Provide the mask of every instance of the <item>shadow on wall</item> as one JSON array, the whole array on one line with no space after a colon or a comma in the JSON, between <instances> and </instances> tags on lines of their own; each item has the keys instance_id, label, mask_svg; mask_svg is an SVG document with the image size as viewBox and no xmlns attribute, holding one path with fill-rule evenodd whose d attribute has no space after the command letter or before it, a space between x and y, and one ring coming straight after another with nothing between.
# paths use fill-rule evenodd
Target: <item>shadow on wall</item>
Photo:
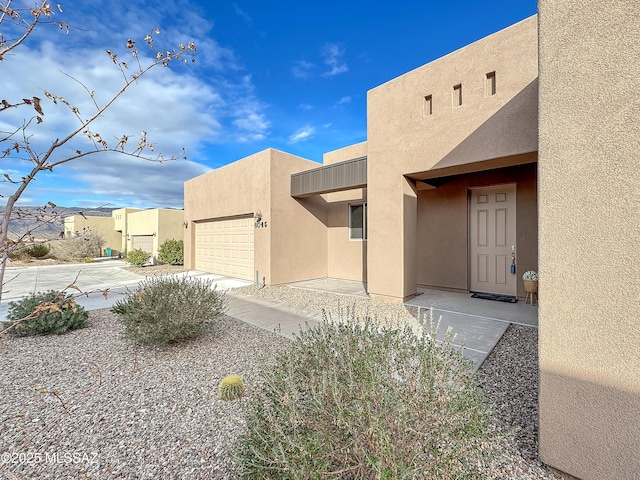
<instances>
[{"instance_id":1,"label":"shadow on wall","mask_svg":"<svg viewBox=\"0 0 640 480\"><path fill-rule=\"evenodd\" d=\"M328 212L328 203L325 199L318 195L313 197L299 198L293 197L294 201L295 200L325 226L328 226L328 222L327 218Z\"/></svg>"},{"instance_id":2,"label":"shadow on wall","mask_svg":"<svg viewBox=\"0 0 640 480\"><path fill-rule=\"evenodd\" d=\"M345 234L348 235L349 221L348 210L350 204L366 202L366 193L361 196L355 197L349 200L342 200L329 202L320 196L301 198L293 198L328 229L341 228L345 229ZM366 286L367 280L367 241L359 241L361 249L360 254L361 262L360 279ZM349 251L355 255L354 249L350 249L354 244L345 236L344 241L349 243ZM343 214L335 214L336 210L346 212Z\"/></svg>"},{"instance_id":3,"label":"shadow on wall","mask_svg":"<svg viewBox=\"0 0 640 480\"><path fill-rule=\"evenodd\" d=\"M458 167L488 160L524 152L505 152L504 147L500 145L501 139L508 139L510 143L520 146L532 143L531 151L537 151L537 139L538 79L536 78L499 110L483 123L430 169L430 171L452 168L461 172L465 169ZM447 175L446 171L433 176ZM483 154L483 158L479 158L479 153ZM530 129L535 129L534 133ZM489 154L494 151L494 155Z\"/></svg>"},{"instance_id":4,"label":"shadow on wall","mask_svg":"<svg viewBox=\"0 0 640 480\"><path fill-rule=\"evenodd\" d=\"M580 478L590 479L619 478L636 478L640 469L640 396L637 392L626 391L614 385L597 383L587 380L541 368L540 373L540 456L543 461L565 472ZM563 449L552 448L548 450L544 446L566 445ZM617 465L617 471L609 471L610 465ZM557 425L568 425L563 431ZM579 463L572 462L571 459L580 459ZM605 456L612 460L602 461ZM607 471L601 470L607 465ZM621 443L619 439L627 439Z\"/></svg>"}]
</instances>

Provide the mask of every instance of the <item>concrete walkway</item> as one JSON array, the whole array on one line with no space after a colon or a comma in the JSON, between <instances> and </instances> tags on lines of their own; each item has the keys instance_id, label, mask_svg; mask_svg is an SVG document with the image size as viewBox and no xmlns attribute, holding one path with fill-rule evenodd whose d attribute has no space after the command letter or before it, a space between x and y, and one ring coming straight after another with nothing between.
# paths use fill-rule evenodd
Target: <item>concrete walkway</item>
<instances>
[{"instance_id":1,"label":"concrete walkway","mask_svg":"<svg viewBox=\"0 0 640 480\"><path fill-rule=\"evenodd\" d=\"M420 314L424 314L432 308L434 319L440 321L440 328L438 334L438 340L442 339L448 328L455 334L454 345L459 347L464 346L464 356L474 361L476 369L484 362L503 335L511 323L524 326L537 328L537 306L532 306L521 301L512 303L476 298L472 298L469 294L457 293L435 290L421 290L419 295L404 304L419 309Z\"/></svg>"},{"instance_id":2,"label":"concrete walkway","mask_svg":"<svg viewBox=\"0 0 640 480\"><path fill-rule=\"evenodd\" d=\"M408 308L416 309L424 316L432 309L436 320L441 319L438 337L440 341L449 327L455 335L454 346L464 346L464 355L473 361L477 369L490 353L511 323L533 327L537 327L537 308L520 302L513 304L472 298L468 295L434 290L425 290L404 305ZM76 301L88 310L109 308L128 291L136 288L143 278L124 269L128 265L124 260L107 259L88 264L38 266L32 267L7 267L2 303L0 307L0 319L6 319L7 303L40 291L68 289L68 285L74 285L84 292ZM230 290L227 294L229 315L243 321L290 338L307 326L314 326L322 321L321 313L311 313L282 303L241 294ZM363 283L332 279L319 279L291 284L290 288L318 290L361 297L367 295ZM246 281L198 271L189 271L176 275L207 279L223 291L252 283ZM107 297L102 294L105 289L109 289Z\"/></svg>"},{"instance_id":3,"label":"concrete walkway","mask_svg":"<svg viewBox=\"0 0 640 480\"><path fill-rule=\"evenodd\" d=\"M227 293L228 305L227 315L267 330L278 333L288 338L292 338L304 328L318 325L322 320L322 314L317 314L304 311L282 303L233 292Z\"/></svg>"},{"instance_id":4,"label":"concrete walkway","mask_svg":"<svg viewBox=\"0 0 640 480\"><path fill-rule=\"evenodd\" d=\"M405 303L406 308L417 309L420 316L427 316L432 310L435 322L440 322L436 340L442 341L449 328L454 336L453 345L463 349L464 356L472 360L476 369L484 362L511 323L537 328L537 306L532 306L523 302L510 303L473 298L468 294L423 289L419 291L419 295ZM361 282L327 278L291 283L289 287L331 292L344 295L367 296L366 286Z\"/></svg>"}]
</instances>

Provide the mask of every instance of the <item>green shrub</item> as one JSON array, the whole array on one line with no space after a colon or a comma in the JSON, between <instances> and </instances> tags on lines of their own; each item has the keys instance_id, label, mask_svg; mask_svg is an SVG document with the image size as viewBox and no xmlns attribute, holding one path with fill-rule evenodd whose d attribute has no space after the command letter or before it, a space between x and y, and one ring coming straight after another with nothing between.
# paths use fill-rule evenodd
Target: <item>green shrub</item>
<instances>
[{"instance_id":1,"label":"green shrub","mask_svg":"<svg viewBox=\"0 0 640 480\"><path fill-rule=\"evenodd\" d=\"M115 303L112 308L113 312L119 315L124 328L124 336L141 344L166 344L197 336L205 329L207 323L226 311L226 300L224 293L212 288L211 281L182 277L151 277L141 282L138 289Z\"/></svg>"},{"instance_id":2,"label":"green shrub","mask_svg":"<svg viewBox=\"0 0 640 480\"><path fill-rule=\"evenodd\" d=\"M141 266L147 262L151 258L151 254L141 249L135 249L128 251L126 259L127 262L134 266Z\"/></svg>"},{"instance_id":3,"label":"green shrub","mask_svg":"<svg viewBox=\"0 0 640 480\"><path fill-rule=\"evenodd\" d=\"M32 257L37 258L42 258L50 253L50 249L47 245L43 244L35 244L26 248L24 251Z\"/></svg>"},{"instance_id":4,"label":"green shrub","mask_svg":"<svg viewBox=\"0 0 640 480\"><path fill-rule=\"evenodd\" d=\"M218 392L218 397L223 400L232 400L240 398L244 395L245 387L242 377L238 375L229 375L222 379L219 385Z\"/></svg>"},{"instance_id":5,"label":"green shrub","mask_svg":"<svg viewBox=\"0 0 640 480\"><path fill-rule=\"evenodd\" d=\"M159 260L164 263L174 265L184 265L184 244L183 240L177 240L171 239L164 242L159 248L158 255Z\"/></svg>"},{"instance_id":6,"label":"green shrub","mask_svg":"<svg viewBox=\"0 0 640 480\"><path fill-rule=\"evenodd\" d=\"M240 438L235 453L244 479L291 478L398 479L435 478L439 479L485 479L483 464L499 444L490 424L490 412L475 384L475 376L468 363L452 346L449 334L441 348L429 335L418 335L409 326L401 328L381 327L369 319L334 321L326 320L319 326L302 331L263 373L264 387L247 399L247 433Z\"/></svg>"},{"instance_id":7,"label":"green shrub","mask_svg":"<svg viewBox=\"0 0 640 480\"><path fill-rule=\"evenodd\" d=\"M50 291L31 295L21 300L9 303L7 322L4 322L3 329L14 325L8 332L20 336L46 334L61 334L69 330L73 330L84 327L89 313L81 306L76 303L72 295L57 291ZM15 325L15 322L33 314L36 315Z\"/></svg>"}]
</instances>

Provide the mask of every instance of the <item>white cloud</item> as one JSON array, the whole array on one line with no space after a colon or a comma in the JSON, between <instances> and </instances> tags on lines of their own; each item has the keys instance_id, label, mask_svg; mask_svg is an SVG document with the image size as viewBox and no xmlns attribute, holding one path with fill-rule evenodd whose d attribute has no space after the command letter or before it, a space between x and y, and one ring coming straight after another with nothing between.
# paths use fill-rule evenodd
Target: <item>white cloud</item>
<instances>
[{"instance_id":1,"label":"white cloud","mask_svg":"<svg viewBox=\"0 0 640 480\"><path fill-rule=\"evenodd\" d=\"M209 145L218 141L228 141L230 135L243 142L259 141L265 138L270 124L264 111L266 107L255 96L250 75L235 78L238 65L232 62L233 54L217 49L218 60L208 60L217 70L226 69L226 74L196 76L198 66L188 66L177 63L167 68L157 67L131 86L91 127L92 132L98 132L114 148L123 134L131 137L129 143L134 149L143 130L147 131L149 141L155 144L154 153L180 156L185 146L190 161L171 162L161 165L103 153L74 161L50 174L43 171L30 187L21 204L38 204L61 197L66 202L81 202L91 195L99 202L103 199L112 204L144 203L150 206L182 206L182 182L209 170L202 164L210 160L200 156ZM0 78L11 79L3 84L2 97L13 103L34 96L40 97L45 111L44 122L31 128L31 144L37 152L44 152L55 138L62 139L79 127L79 121L60 100L56 106L43 95L45 90L66 99L79 110L82 119L88 118L97 110L83 86L95 92L95 101L102 106L123 84L123 75L109 59L104 50L67 42L75 32L55 43L48 41L21 46L14 56L0 63ZM13 131L35 113L31 106L2 111L0 132ZM54 160L66 159L75 150L87 151L91 146L86 137L81 135L58 150ZM0 159L0 173L11 171L18 179L30 169L29 161L20 162L14 159ZM129 52L123 52L117 57L130 63L129 75L136 71ZM147 50L139 44L141 61L144 65L151 61ZM11 191L9 184L0 185L0 195ZM82 85L64 75L61 70L79 81Z\"/></svg>"},{"instance_id":2,"label":"white cloud","mask_svg":"<svg viewBox=\"0 0 640 480\"><path fill-rule=\"evenodd\" d=\"M289 143L293 144L298 142L305 141L311 138L315 132L315 128L311 126L307 125L297 130L297 131L289 137Z\"/></svg>"},{"instance_id":3,"label":"white cloud","mask_svg":"<svg viewBox=\"0 0 640 480\"><path fill-rule=\"evenodd\" d=\"M216 138L223 128L214 111L225 104L219 93L189 74L187 67L180 74L168 68L157 67L134 84L91 125L91 130L99 133L111 146L115 146L122 135L131 135L134 139L143 130L148 132L150 141L156 143L156 148L167 154L179 153L183 146L190 149L203 138ZM37 151L43 152L54 138L64 138L80 126L80 122L59 99L56 104L44 97L43 90L47 90L60 97L64 97L71 105L78 108L81 118L86 119L95 114L97 110L90 96L80 85L61 73L48 51L54 48L51 44L45 44L38 50L23 49L20 54L20 61L9 64L0 64L0 75L10 75L13 81L5 87L2 94L11 99L29 98L35 95L41 98L44 111L44 123L30 127L31 143ZM99 106L103 105L123 86L123 76L101 51L87 50L72 59L73 53L66 53L68 65L65 69L66 73L94 92L94 98ZM3 119L10 125L19 125L34 112L27 107L4 112ZM86 138L81 135L59 151L63 158L76 148L85 152L90 146ZM47 72L47 76L33 76L34 70Z\"/></svg>"},{"instance_id":4,"label":"white cloud","mask_svg":"<svg viewBox=\"0 0 640 480\"><path fill-rule=\"evenodd\" d=\"M237 141L244 143L255 141L259 141L265 139L269 131L270 123L267 119L264 111L266 106L255 97L253 93L254 89L250 75L245 75L239 85L226 85L224 89L228 92L235 91L228 102L227 111L227 115L234 120L231 122L234 129L231 133Z\"/></svg>"},{"instance_id":5,"label":"white cloud","mask_svg":"<svg viewBox=\"0 0 640 480\"><path fill-rule=\"evenodd\" d=\"M136 203L151 206L174 208L183 208L183 185L185 181L207 172L211 169L193 161L178 160L160 163L110 154L106 154L101 158L96 157L90 161L84 162L70 163L68 167L60 170L60 175L69 175L76 181L91 185L91 191L94 196L107 199L114 204L125 205ZM77 191L76 196L81 198L82 194Z\"/></svg>"},{"instance_id":6,"label":"white cloud","mask_svg":"<svg viewBox=\"0 0 640 480\"><path fill-rule=\"evenodd\" d=\"M298 109L304 111L310 111L314 109L313 105L302 103L297 106Z\"/></svg>"},{"instance_id":7,"label":"white cloud","mask_svg":"<svg viewBox=\"0 0 640 480\"><path fill-rule=\"evenodd\" d=\"M348 96L344 96L346 97L343 97L339 100L336 103L337 106L340 106L345 105L351 103L352 99L352 97Z\"/></svg>"},{"instance_id":8,"label":"white cloud","mask_svg":"<svg viewBox=\"0 0 640 480\"><path fill-rule=\"evenodd\" d=\"M252 17L238 6L238 4L234 2L232 6L236 14L242 18L247 24L252 25L253 21Z\"/></svg>"},{"instance_id":9,"label":"white cloud","mask_svg":"<svg viewBox=\"0 0 640 480\"><path fill-rule=\"evenodd\" d=\"M331 68L322 74L325 76L334 76L348 71L348 67L343 59L345 51L341 46L337 44L328 43L323 47L322 54L325 64Z\"/></svg>"},{"instance_id":10,"label":"white cloud","mask_svg":"<svg viewBox=\"0 0 640 480\"><path fill-rule=\"evenodd\" d=\"M300 60L294 62L291 68L292 73L295 78L306 79L311 78L316 67L313 63L304 60Z\"/></svg>"},{"instance_id":11,"label":"white cloud","mask_svg":"<svg viewBox=\"0 0 640 480\"><path fill-rule=\"evenodd\" d=\"M330 69L322 73L322 76L332 77L348 71L348 67L343 58L345 54L345 50L339 44L331 43L327 43L323 47L320 53L323 59L323 63ZM299 60L294 62L291 68L291 72L295 78L306 79L313 77L318 69L315 64L305 60Z\"/></svg>"}]
</instances>

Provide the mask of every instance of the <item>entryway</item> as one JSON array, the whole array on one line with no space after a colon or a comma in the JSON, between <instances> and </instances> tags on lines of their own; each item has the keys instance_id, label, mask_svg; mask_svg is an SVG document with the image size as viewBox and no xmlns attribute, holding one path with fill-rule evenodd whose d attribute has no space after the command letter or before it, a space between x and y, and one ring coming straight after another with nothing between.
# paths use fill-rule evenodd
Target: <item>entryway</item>
<instances>
[{"instance_id":1,"label":"entryway","mask_svg":"<svg viewBox=\"0 0 640 480\"><path fill-rule=\"evenodd\" d=\"M516 298L517 294L517 287L515 269L516 253L516 184L507 184L496 186L470 189L469 232L469 291L478 292Z\"/></svg>"}]
</instances>

